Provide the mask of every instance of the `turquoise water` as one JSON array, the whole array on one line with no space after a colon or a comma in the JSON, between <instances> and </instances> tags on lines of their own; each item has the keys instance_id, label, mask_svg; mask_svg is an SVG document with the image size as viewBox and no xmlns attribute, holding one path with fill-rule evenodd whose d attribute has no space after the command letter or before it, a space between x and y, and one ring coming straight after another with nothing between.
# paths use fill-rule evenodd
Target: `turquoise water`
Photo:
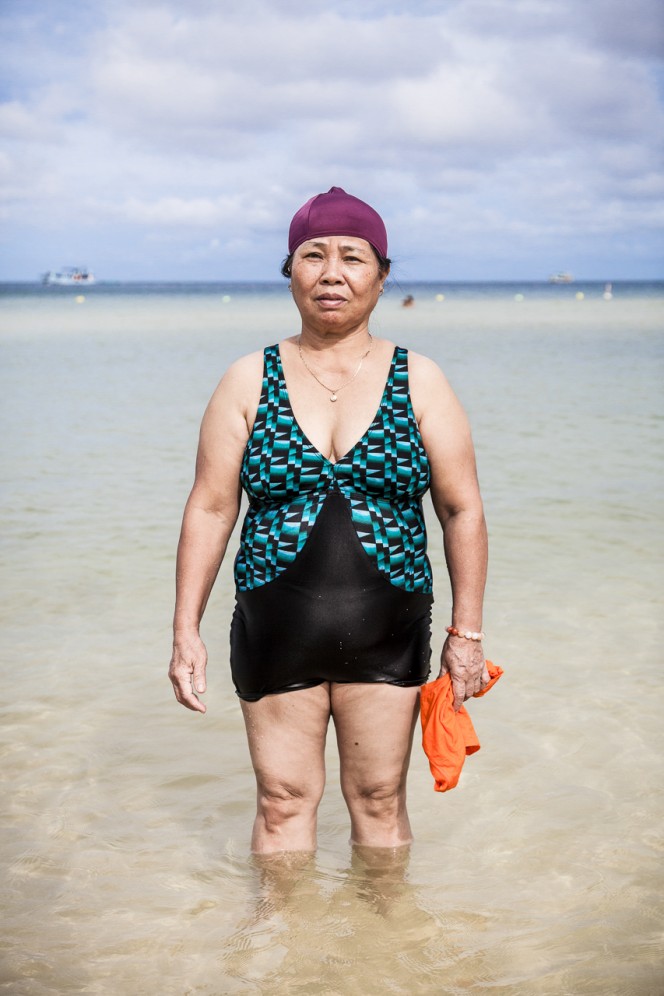
<instances>
[{"instance_id":1,"label":"turquoise water","mask_svg":"<svg viewBox=\"0 0 664 996\"><path fill-rule=\"evenodd\" d=\"M191 482L198 424L209 394L232 358L297 331L296 314L284 285L97 285L77 301L75 291L5 284L0 293L2 536L2 707L4 926L0 988L11 993L335 993L661 994L663 821L661 714L662 395L664 284L615 284L611 301L603 298L604 285L394 285L379 304L372 330L441 362L471 416L492 541L484 646L506 675L487 698L470 705L483 750L467 761L459 787L445 796L434 794L426 760L416 747L411 768L410 809L416 840L408 860L375 865L370 855L351 854L332 745L317 858L303 865L258 867L247 855L255 795L240 715L227 668L227 636L232 603L231 562L224 563L204 624L211 662L205 719L177 707L167 681L174 553L182 508ZM430 552L435 572L438 645L449 615L441 539L432 521ZM406 291L417 298L412 310L399 306Z\"/></svg>"}]
</instances>

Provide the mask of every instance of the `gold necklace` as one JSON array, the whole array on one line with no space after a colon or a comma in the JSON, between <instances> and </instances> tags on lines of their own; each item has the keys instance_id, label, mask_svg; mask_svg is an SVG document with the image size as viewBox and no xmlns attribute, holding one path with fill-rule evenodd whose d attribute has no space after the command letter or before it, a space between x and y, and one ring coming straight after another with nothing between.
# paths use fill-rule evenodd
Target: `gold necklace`
<instances>
[{"instance_id":1,"label":"gold necklace","mask_svg":"<svg viewBox=\"0 0 664 996\"><path fill-rule=\"evenodd\" d=\"M373 346L373 336L369 333L370 344L368 349L361 357L357 368L351 378L337 388L333 389L323 383L313 370L309 366L303 354L301 343L301 335L298 340L298 346L299 354L305 367L320 386L330 393L330 402L336 402L338 394L341 390L348 386L355 380L359 373L364 360L369 354Z\"/></svg>"}]
</instances>

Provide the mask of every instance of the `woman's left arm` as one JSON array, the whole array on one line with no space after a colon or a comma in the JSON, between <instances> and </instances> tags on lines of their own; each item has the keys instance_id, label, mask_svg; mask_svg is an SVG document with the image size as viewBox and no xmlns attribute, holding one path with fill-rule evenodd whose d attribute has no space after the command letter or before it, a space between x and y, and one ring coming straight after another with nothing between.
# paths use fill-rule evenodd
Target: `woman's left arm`
<instances>
[{"instance_id":1,"label":"woman's left arm","mask_svg":"<svg viewBox=\"0 0 664 996\"><path fill-rule=\"evenodd\" d=\"M443 529L445 554L452 590L452 609L451 626L462 632L480 633L482 628L482 610L488 558L487 533L477 475L473 443L467 418L459 402L439 367L428 358L409 353L409 369L412 401L431 468L431 495L434 509ZM441 673L450 672L454 691L454 707L457 711L465 699L478 692L489 679L481 642L450 634L445 641L441 657Z\"/></svg>"}]
</instances>

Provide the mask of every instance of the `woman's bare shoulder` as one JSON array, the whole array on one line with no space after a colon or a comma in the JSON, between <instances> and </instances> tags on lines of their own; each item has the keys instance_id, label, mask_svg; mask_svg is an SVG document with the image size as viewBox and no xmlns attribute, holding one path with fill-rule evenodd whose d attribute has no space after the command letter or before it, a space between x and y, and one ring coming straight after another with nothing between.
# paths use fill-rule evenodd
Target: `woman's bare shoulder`
<instances>
[{"instance_id":1,"label":"woman's bare shoulder","mask_svg":"<svg viewBox=\"0 0 664 996\"><path fill-rule=\"evenodd\" d=\"M238 358L226 369L211 398L206 411L206 419L224 423L235 414L246 423L252 423L260 399L263 371L263 351L256 351Z\"/></svg>"},{"instance_id":2,"label":"woman's bare shoulder","mask_svg":"<svg viewBox=\"0 0 664 996\"><path fill-rule=\"evenodd\" d=\"M264 359L264 352L260 350L241 356L228 367L222 379L221 384L225 381L231 384L240 384L254 381L258 375L262 378Z\"/></svg>"},{"instance_id":3,"label":"woman's bare shoulder","mask_svg":"<svg viewBox=\"0 0 664 996\"><path fill-rule=\"evenodd\" d=\"M442 374L442 370L438 364L428 356L409 349L408 354L409 373L413 373L427 375Z\"/></svg>"},{"instance_id":4,"label":"woman's bare shoulder","mask_svg":"<svg viewBox=\"0 0 664 996\"><path fill-rule=\"evenodd\" d=\"M220 399L227 401L231 398L241 398L247 391L251 391L262 381L263 363L263 351L258 351L242 356L231 363L222 376L213 395L212 401Z\"/></svg>"},{"instance_id":5,"label":"woman's bare shoulder","mask_svg":"<svg viewBox=\"0 0 664 996\"><path fill-rule=\"evenodd\" d=\"M424 355L409 352L409 383L411 400L416 418L421 428L426 424L435 423L460 426L467 420L460 402L443 371L437 363Z\"/></svg>"},{"instance_id":6,"label":"woman's bare shoulder","mask_svg":"<svg viewBox=\"0 0 664 996\"><path fill-rule=\"evenodd\" d=\"M408 355L408 361L409 381L412 393L418 394L423 392L438 391L453 393L448 381L440 366L433 360L422 354L409 350Z\"/></svg>"}]
</instances>

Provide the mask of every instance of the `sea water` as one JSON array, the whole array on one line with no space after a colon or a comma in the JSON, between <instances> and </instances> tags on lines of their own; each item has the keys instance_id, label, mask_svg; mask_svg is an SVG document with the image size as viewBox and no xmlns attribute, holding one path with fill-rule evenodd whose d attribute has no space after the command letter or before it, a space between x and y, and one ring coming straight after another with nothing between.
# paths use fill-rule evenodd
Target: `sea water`
<instances>
[{"instance_id":1,"label":"sea water","mask_svg":"<svg viewBox=\"0 0 664 996\"><path fill-rule=\"evenodd\" d=\"M662 472L661 459L663 284L615 284L608 299L603 286L393 285L375 312L372 331L432 357L445 369L472 422L491 541L485 651L506 673L487 697L468 705L483 749L467 760L458 788L438 795L416 736L409 785L409 804L416 840L409 853L352 852L332 740L316 857L259 862L248 854L255 792L241 717L228 668L228 628L233 603L232 554L223 565L202 627L210 655L206 717L177 706L167 679L175 549L181 513L192 479L199 418L219 378L232 359L298 331L297 315L284 285L100 285L83 291L4 285L0 302L2 533L2 863L4 916L0 991L16 994L384 994L662 994L662 895L664 891L661 634ZM436 588L434 654L438 654L450 612L440 530L427 506ZM415 295L415 307L400 306L405 291Z\"/></svg>"}]
</instances>

